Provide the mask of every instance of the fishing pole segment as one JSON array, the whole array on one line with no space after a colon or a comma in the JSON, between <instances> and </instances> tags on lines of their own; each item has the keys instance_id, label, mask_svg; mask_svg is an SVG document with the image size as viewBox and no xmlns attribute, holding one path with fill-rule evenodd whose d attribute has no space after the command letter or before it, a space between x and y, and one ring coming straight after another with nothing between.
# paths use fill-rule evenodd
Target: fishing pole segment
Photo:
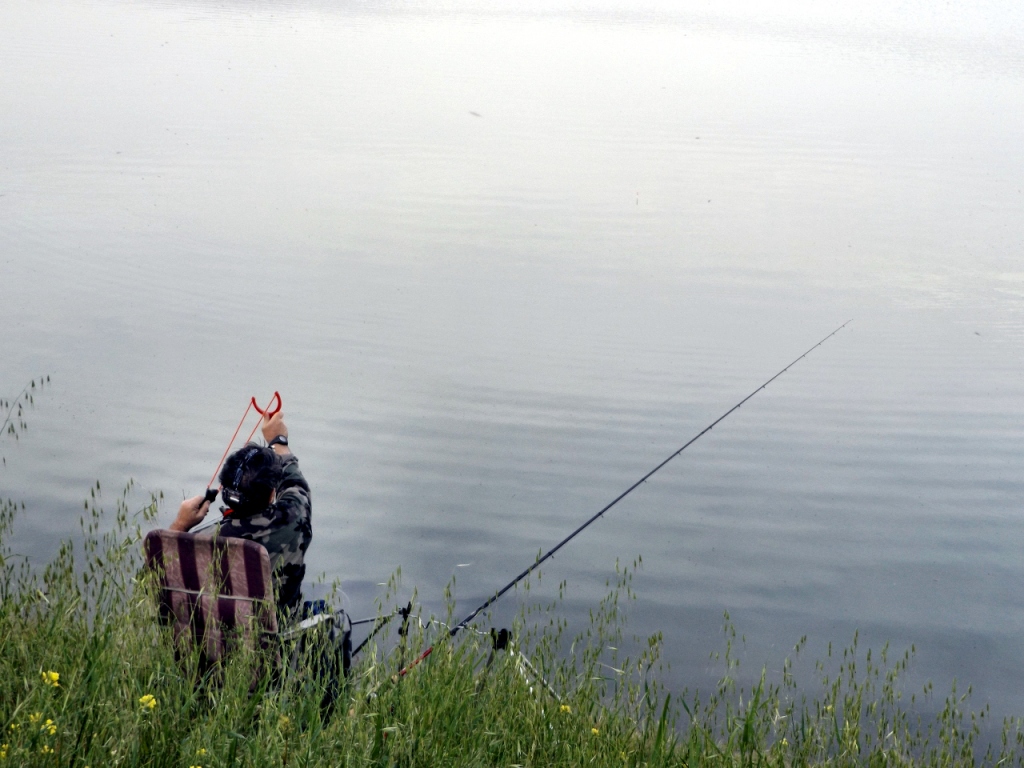
<instances>
[{"instance_id":1,"label":"fishing pole segment","mask_svg":"<svg viewBox=\"0 0 1024 768\"><path fill-rule=\"evenodd\" d=\"M366 638L353 650L351 655L354 658L381 629L393 618L397 615L402 616L403 631L408 620L409 616L412 610L412 602L410 601L406 607L394 611L390 614L384 617L378 617L375 621L375 625ZM368 623L374 619L368 619L357 622L353 622L353 626L357 624ZM400 629L400 635L405 633Z\"/></svg>"},{"instance_id":2,"label":"fishing pole segment","mask_svg":"<svg viewBox=\"0 0 1024 768\"><path fill-rule=\"evenodd\" d=\"M485 673L488 672L499 651L505 651L515 664L517 670L530 687L531 693L534 682L540 685L560 704L562 699L549 682L544 678L523 653L514 647L511 631L506 628L497 630L490 628L491 650L485 665Z\"/></svg>"},{"instance_id":3,"label":"fishing pole segment","mask_svg":"<svg viewBox=\"0 0 1024 768\"><path fill-rule=\"evenodd\" d=\"M550 558L569 542L649 479L661 469L770 384L848 325L853 319L847 321L816 343L712 422L583 523L540 557L457 624L447 631L452 638L475 618ZM398 678L404 677L409 671L430 656L435 646L431 645L397 674Z\"/></svg>"},{"instance_id":4,"label":"fishing pole segment","mask_svg":"<svg viewBox=\"0 0 1024 768\"><path fill-rule=\"evenodd\" d=\"M519 674L530 687L531 693L535 687L542 688L561 704L562 698L554 688L535 667L521 650L516 647L511 630L504 628L497 630L492 627L487 633L472 627L466 627L469 631L489 641L490 649L483 666L482 675L488 674L499 652L504 651L511 660ZM389 615L349 622L351 626L375 622L373 630L350 654L353 659L377 633L380 629L396 616L402 616L402 625L398 632L402 636L408 636L410 618L414 618L420 630L428 630L433 624L447 632L451 632L452 626L436 618L431 618L424 621L418 616L411 617L413 606L411 600L405 607L396 609ZM432 645L427 651L389 680L394 683L434 649ZM381 687L389 681L386 678L373 687L366 696L367 701L373 700Z\"/></svg>"}]
</instances>

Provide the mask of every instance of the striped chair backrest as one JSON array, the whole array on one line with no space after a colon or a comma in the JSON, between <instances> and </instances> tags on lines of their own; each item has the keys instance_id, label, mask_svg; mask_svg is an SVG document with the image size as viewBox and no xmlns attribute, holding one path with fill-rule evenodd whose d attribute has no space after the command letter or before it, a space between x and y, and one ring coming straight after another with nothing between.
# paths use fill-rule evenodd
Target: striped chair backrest
<instances>
[{"instance_id":1,"label":"striped chair backrest","mask_svg":"<svg viewBox=\"0 0 1024 768\"><path fill-rule=\"evenodd\" d=\"M206 662L216 662L223 658L232 637L248 638L254 629L262 642L278 632L269 558L265 548L251 541L235 538L222 538L163 530L153 530L144 537L147 565L157 576L159 583L159 607L161 620L173 624L174 636L179 648L198 647Z\"/></svg>"}]
</instances>

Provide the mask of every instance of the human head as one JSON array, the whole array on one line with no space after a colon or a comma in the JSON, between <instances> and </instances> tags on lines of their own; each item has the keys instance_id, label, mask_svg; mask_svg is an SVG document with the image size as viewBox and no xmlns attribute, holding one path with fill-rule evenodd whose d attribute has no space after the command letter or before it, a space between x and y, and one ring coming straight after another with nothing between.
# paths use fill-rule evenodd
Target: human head
<instances>
[{"instance_id":1,"label":"human head","mask_svg":"<svg viewBox=\"0 0 1024 768\"><path fill-rule=\"evenodd\" d=\"M222 498L236 516L245 517L257 514L269 506L272 494L277 489L282 477L282 470L277 456L272 449L250 443L228 457L223 466L220 476Z\"/></svg>"}]
</instances>

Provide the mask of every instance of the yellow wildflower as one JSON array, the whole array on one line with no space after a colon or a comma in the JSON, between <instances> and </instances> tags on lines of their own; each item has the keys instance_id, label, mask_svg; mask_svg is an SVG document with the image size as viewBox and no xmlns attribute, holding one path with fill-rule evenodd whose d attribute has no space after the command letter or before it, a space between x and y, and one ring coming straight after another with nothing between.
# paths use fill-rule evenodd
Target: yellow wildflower
<instances>
[{"instance_id":1,"label":"yellow wildflower","mask_svg":"<svg viewBox=\"0 0 1024 768\"><path fill-rule=\"evenodd\" d=\"M151 694L146 694L139 698L139 703L143 708L151 710L155 709L157 705L157 701L155 697Z\"/></svg>"},{"instance_id":2,"label":"yellow wildflower","mask_svg":"<svg viewBox=\"0 0 1024 768\"><path fill-rule=\"evenodd\" d=\"M200 765L190 765L189 768L202 768L202 766Z\"/></svg>"},{"instance_id":3,"label":"yellow wildflower","mask_svg":"<svg viewBox=\"0 0 1024 768\"><path fill-rule=\"evenodd\" d=\"M42 718L42 714L40 712L36 712L29 715L29 720L30 724L34 724L39 722Z\"/></svg>"},{"instance_id":4,"label":"yellow wildflower","mask_svg":"<svg viewBox=\"0 0 1024 768\"><path fill-rule=\"evenodd\" d=\"M47 733L50 735L56 735L57 727L51 719L47 719L41 728L42 731Z\"/></svg>"},{"instance_id":5,"label":"yellow wildflower","mask_svg":"<svg viewBox=\"0 0 1024 768\"><path fill-rule=\"evenodd\" d=\"M8 751L8 743L0 744L0 760L6 760L7 755Z\"/></svg>"},{"instance_id":6,"label":"yellow wildflower","mask_svg":"<svg viewBox=\"0 0 1024 768\"><path fill-rule=\"evenodd\" d=\"M55 688L59 687L59 673L54 671L41 671L42 680L44 684Z\"/></svg>"},{"instance_id":7,"label":"yellow wildflower","mask_svg":"<svg viewBox=\"0 0 1024 768\"><path fill-rule=\"evenodd\" d=\"M283 730L287 730L290 725L290 718L285 715L280 715L278 722L278 728L283 731Z\"/></svg>"},{"instance_id":8,"label":"yellow wildflower","mask_svg":"<svg viewBox=\"0 0 1024 768\"><path fill-rule=\"evenodd\" d=\"M9 726L9 730L13 732L17 730L20 726L18 723L14 723L12 722Z\"/></svg>"},{"instance_id":9,"label":"yellow wildflower","mask_svg":"<svg viewBox=\"0 0 1024 768\"><path fill-rule=\"evenodd\" d=\"M784 737L781 741L781 745L784 747L788 747L789 743L787 739Z\"/></svg>"},{"instance_id":10,"label":"yellow wildflower","mask_svg":"<svg viewBox=\"0 0 1024 768\"><path fill-rule=\"evenodd\" d=\"M42 745L44 746L40 750L42 754L49 754L53 751L52 750L48 745Z\"/></svg>"},{"instance_id":11,"label":"yellow wildflower","mask_svg":"<svg viewBox=\"0 0 1024 768\"><path fill-rule=\"evenodd\" d=\"M591 731L594 736L598 736L600 733L599 729L595 727L594 726L591 730Z\"/></svg>"},{"instance_id":12,"label":"yellow wildflower","mask_svg":"<svg viewBox=\"0 0 1024 768\"><path fill-rule=\"evenodd\" d=\"M571 713L571 707L568 705L564 704L560 706L560 712L567 713Z\"/></svg>"},{"instance_id":13,"label":"yellow wildflower","mask_svg":"<svg viewBox=\"0 0 1024 768\"><path fill-rule=\"evenodd\" d=\"M204 748L199 747L196 751L196 755L201 756L205 755L208 751Z\"/></svg>"}]
</instances>

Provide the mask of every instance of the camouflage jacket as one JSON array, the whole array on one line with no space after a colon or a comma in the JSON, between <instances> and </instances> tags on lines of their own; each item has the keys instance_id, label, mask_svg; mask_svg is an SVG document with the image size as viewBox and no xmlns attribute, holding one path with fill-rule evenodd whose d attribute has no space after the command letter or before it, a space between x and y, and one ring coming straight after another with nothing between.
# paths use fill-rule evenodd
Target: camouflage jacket
<instances>
[{"instance_id":1,"label":"camouflage jacket","mask_svg":"<svg viewBox=\"0 0 1024 768\"><path fill-rule=\"evenodd\" d=\"M297 457L289 454L281 457L283 477L274 503L263 513L243 518L228 517L219 524L218 535L248 539L264 546L269 553L278 608L283 612L297 609L301 595L301 586L305 573L304 555L310 543L312 534L310 489L299 468Z\"/></svg>"}]
</instances>

